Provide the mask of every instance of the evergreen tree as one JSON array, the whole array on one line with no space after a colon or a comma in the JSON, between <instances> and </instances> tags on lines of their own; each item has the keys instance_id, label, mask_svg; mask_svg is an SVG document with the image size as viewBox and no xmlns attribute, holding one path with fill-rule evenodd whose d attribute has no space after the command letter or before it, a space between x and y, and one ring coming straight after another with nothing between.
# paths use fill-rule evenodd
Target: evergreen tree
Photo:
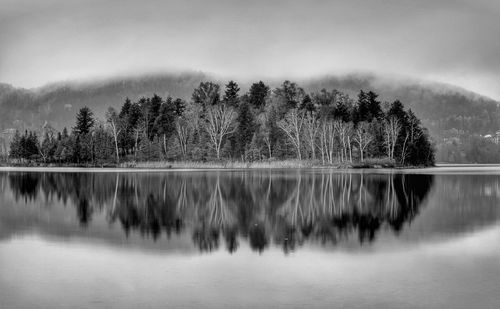
<instances>
[{"instance_id":1,"label":"evergreen tree","mask_svg":"<svg viewBox=\"0 0 500 309\"><path fill-rule=\"evenodd\" d=\"M94 119L92 111L87 107L82 107L79 111L76 116L76 124L74 128L73 129L76 135L77 134L88 134L91 130L95 123L95 119Z\"/></svg>"},{"instance_id":2,"label":"evergreen tree","mask_svg":"<svg viewBox=\"0 0 500 309\"><path fill-rule=\"evenodd\" d=\"M405 141L407 145L405 151L403 159L402 157L403 164L417 165L427 165L434 164L434 150L429 137L428 132L421 127L420 121L410 108L406 114L406 118L407 124L404 129L405 131Z\"/></svg>"},{"instance_id":3,"label":"evergreen tree","mask_svg":"<svg viewBox=\"0 0 500 309\"><path fill-rule=\"evenodd\" d=\"M249 91L249 104L255 108L259 109L265 106L266 102L266 98L268 97L270 90L270 88L261 81L257 82L259 83L253 83L250 88Z\"/></svg>"},{"instance_id":4,"label":"evergreen tree","mask_svg":"<svg viewBox=\"0 0 500 309\"><path fill-rule=\"evenodd\" d=\"M12 152L11 156L15 158L22 158L28 160L36 160L39 156L39 148L37 135L33 132L25 130L25 134L21 136L17 133L17 138L15 135L13 142L11 145Z\"/></svg>"},{"instance_id":5,"label":"evergreen tree","mask_svg":"<svg viewBox=\"0 0 500 309\"><path fill-rule=\"evenodd\" d=\"M229 106L236 108L238 107L239 103L239 95L238 93L240 89L237 83L231 80L225 86L225 93L223 98L223 102Z\"/></svg>"},{"instance_id":6,"label":"evergreen tree","mask_svg":"<svg viewBox=\"0 0 500 309\"><path fill-rule=\"evenodd\" d=\"M353 119L355 123L364 121L368 121L367 122L371 121L370 112L368 101L368 97L366 93L362 90L361 89L358 95L358 100L356 108L354 114Z\"/></svg>"},{"instance_id":7,"label":"evergreen tree","mask_svg":"<svg viewBox=\"0 0 500 309\"><path fill-rule=\"evenodd\" d=\"M339 100L336 105L333 111L333 118L335 119L339 119L345 122L347 122L351 121L351 114L348 107L345 103L345 102Z\"/></svg>"},{"instance_id":8,"label":"evergreen tree","mask_svg":"<svg viewBox=\"0 0 500 309\"><path fill-rule=\"evenodd\" d=\"M175 115L179 117L183 115L186 107L186 105L185 101L179 98L176 98L173 103L175 107Z\"/></svg>"},{"instance_id":9,"label":"evergreen tree","mask_svg":"<svg viewBox=\"0 0 500 309\"><path fill-rule=\"evenodd\" d=\"M391 104L390 108L387 113L387 118L394 116L397 119L401 122L401 125L406 126L407 124L407 115L404 109L404 106L398 99Z\"/></svg>"},{"instance_id":10,"label":"evergreen tree","mask_svg":"<svg viewBox=\"0 0 500 309\"><path fill-rule=\"evenodd\" d=\"M366 120L371 121L375 118L380 118L383 114L381 107L381 102L377 100L378 96L375 92L371 91L369 91L366 95L369 114L369 119Z\"/></svg>"},{"instance_id":11,"label":"evergreen tree","mask_svg":"<svg viewBox=\"0 0 500 309\"><path fill-rule=\"evenodd\" d=\"M132 106L132 104L131 100L127 97L125 100L124 104L123 104L120 112L119 115L120 118L126 118L130 112L130 110Z\"/></svg>"},{"instance_id":12,"label":"evergreen tree","mask_svg":"<svg viewBox=\"0 0 500 309\"><path fill-rule=\"evenodd\" d=\"M164 100L156 94L154 94L152 98L148 98L146 102L147 102L143 108L147 127L147 136L151 142L158 133L158 129L155 125L155 121L156 121L160 114L160 109ZM172 106L169 104L170 108Z\"/></svg>"}]
</instances>

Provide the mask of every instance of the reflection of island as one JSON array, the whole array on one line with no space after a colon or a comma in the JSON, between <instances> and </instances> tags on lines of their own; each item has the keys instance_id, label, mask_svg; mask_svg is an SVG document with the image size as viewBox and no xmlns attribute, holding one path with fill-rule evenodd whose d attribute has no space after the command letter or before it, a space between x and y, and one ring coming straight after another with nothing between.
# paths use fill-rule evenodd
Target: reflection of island
<instances>
[{"instance_id":1,"label":"reflection of island","mask_svg":"<svg viewBox=\"0 0 500 309\"><path fill-rule=\"evenodd\" d=\"M184 231L191 233L194 244L202 251L211 251L218 248L222 242L229 252L236 251L241 240L247 241L253 250L262 251L271 243L281 246L286 253L307 241L314 241L323 244L334 243L355 234L361 243L373 241L381 228L389 228L397 233L417 215L421 203L432 186L433 176L427 175L341 173L331 171L291 172L210 172L151 174L85 173L9 173L8 178L11 190L16 199L33 200L44 198L50 201L55 199L75 207L79 221L83 227L90 223L94 214L105 214L109 223L120 222L126 234L137 232L144 236L156 239L164 232L167 236Z\"/></svg>"}]
</instances>

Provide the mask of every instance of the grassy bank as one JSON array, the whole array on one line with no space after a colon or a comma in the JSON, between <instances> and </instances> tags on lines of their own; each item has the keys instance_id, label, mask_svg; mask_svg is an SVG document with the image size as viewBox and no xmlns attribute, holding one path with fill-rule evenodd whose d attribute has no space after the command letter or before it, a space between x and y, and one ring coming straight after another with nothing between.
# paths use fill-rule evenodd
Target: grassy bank
<instances>
[{"instance_id":1,"label":"grassy bank","mask_svg":"<svg viewBox=\"0 0 500 309\"><path fill-rule=\"evenodd\" d=\"M125 162L120 164L119 167L124 168L166 169L172 168L173 169L195 169L199 168L210 169L221 169L228 168L226 169L263 168L261 169L270 168L391 168L398 167L395 162L387 159L369 159L364 162L356 163L349 162L329 164L322 164L322 162L318 160L313 161L307 160L275 160L250 162L234 161L209 161L205 162L199 161L157 161L135 162Z\"/></svg>"},{"instance_id":2,"label":"grassy bank","mask_svg":"<svg viewBox=\"0 0 500 309\"><path fill-rule=\"evenodd\" d=\"M328 164L323 164L321 160L271 160L250 162L236 161L138 161L140 162L129 161L123 162L118 165L114 163L108 162L104 164L63 164L53 163L47 164L36 162L6 162L0 163L0 166L9 167L45 167L49 168L54 167L85 168L114 168L137 169L266 169L273 168L277 169L298 168L335 168L350 169L373 168L419 168L414 166L402 166L393 161L386 158L369 158L362 162L348 162Z\"/></svg>"},{"instance_id":3,"label":"grassy bank","mask_svg":"<svg viewBox=\"0 0 500 309\"><path fill-rule=\"evenodd\" d=\"M308 168L320 166L314 162L310 161L286 160L281 161L261 161L253 162L231 161L209 161L205 162L199 161L157 161L135 162L127 162L121 163L119 167L124 168L144 168L157 169L161 168L165 169L172 168L183 168L187 169L208 168L218 169L229 168L227 169L236 168L238 169L243 168Z\"/></svg>"}]
</instances>

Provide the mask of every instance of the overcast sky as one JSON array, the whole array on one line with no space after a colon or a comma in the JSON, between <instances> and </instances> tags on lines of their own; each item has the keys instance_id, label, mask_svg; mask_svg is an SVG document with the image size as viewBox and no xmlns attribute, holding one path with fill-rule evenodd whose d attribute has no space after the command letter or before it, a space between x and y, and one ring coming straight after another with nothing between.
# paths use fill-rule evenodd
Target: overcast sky
<instances>
[{"instance_id":1,"label":"overcast sky","mask_svg":"<svg viewBox=\"0 0 500 309\"><path fill-rule=\"evenodd\" d=\"M385 0L289 1L189 0L176 1L144 0L0 0L0 81L23 87L34 87L60 80L88 79L120 75L181 70L202 71L235 78L298 77L366 71L384 74L397 74L458 85L500 100L500 0Z\"/></svg>"}]
</instances>

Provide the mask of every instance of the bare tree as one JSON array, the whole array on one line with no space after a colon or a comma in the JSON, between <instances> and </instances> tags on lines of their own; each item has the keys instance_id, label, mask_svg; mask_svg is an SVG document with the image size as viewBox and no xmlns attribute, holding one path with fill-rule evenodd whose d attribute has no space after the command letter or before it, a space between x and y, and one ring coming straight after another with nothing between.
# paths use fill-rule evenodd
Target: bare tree
<instances>
[{"instance_id":1,"label":"bare tree","mask_svg":"<svg viewBox=\"0 0 500 309\"><path fill-rule=\"evenodd\" d=\"M119 118L118 114L114 108L110 107L107 112L106 115L106 119L111 129L113 136L115 144L115 148L117 164L119 164L119 154L118 141L118 137L121 131L120 119Z\"/></svg>"},{"instance_id":2,"label":"bare tree","mask_svg":"<svg viewBox=\"0 0 500 309\"><path fill-rule=\"evenodd\" d=\"M176 137L178 141L181 152L183 158L186 159L187 155L187 146L188 140L193 130L193 126L183 117L179 117L176 121L175 126L176 133Z\"/></svg>"},{"instance_id":3,"label":"bare tree","mask_svg":"<svg viewBox=\"0 0 500 309\"><path fill-rule=\"evenodd\" d=\"M396 117L392 116L387 120L385 121L384 132L384 141L389 159L394 159L394 153L397 140L399 133L401 129L401 125L399 121Z\"/></svg>"},{"instance_id":4,"label":"bare tree","mask_svg":"<svg viewBox=\"0 0 500 309\"><path fill-rule=\"evenodd\" d=\"M308 140L310 149L311 149L311 156L314 161L316 158L316 152L315 154L316 146L316 138L318 134L320 125L320 123L316 113L308 113L306 117L305 118L305 128L306 136Z\"/></svg>"},{"instance_id":5,"label":"bare tree","mask_svg":"<svg viewBox=\"0 0 500 309\"><path fill-rule=\"evenodd\" d=\"M340 142L341 152L341 161L347 161L348 153L350 149L350 136L352 133L352 123L350 122L345 122L340 120L336 120L335 119L334 124L335 132L336 130Z\"/></svg>"},{"instance_id":6,"label":"bare tree","mask_svg":"<svg viewBox=\"0 0 500 309\"><path fill-rule=\"evenodd\" d=\"M267 113L263 112L263 113L259 114L257 118L257 121L259 125L259 132L262 137L262 139L266 145L268 152L268 157L270 158L272 157L271 140L271 128L269 127Z\"/></svg>"},{"instance_id":7,"label":"bare tree","mask_svg":"<svg viewBox=\"0 0 500 309\"><path fill-rule=\"evenodd\" d=\"M409 113L408 122L408 131L409 143L413 143L421 137L423 132L420 128L420 121L414 114L410 109Z\"/></svg>"},{"instance_id":8,"label":"bare tree","mask_svg":"<svg viewBox=\"0 0 500 309\"><path fill-rule=\"evenodd\" d=\"M300 161L302 159L301 154L301 140L302 128L304 121L305 116L304 112L300 111L296 108L294 108L287 113L284 118L277 123L278 127L284 131L296 149L297 157Z\"/></svg>"},{"instance_id":9,"label":"bare tree","mask_svg":"<svg viewBox=\"0 0 500 309\"><path fill-rule=\"evenodd\" d=\"M323 165L327 162L331 164L333 163L334 156L335 138L335 130L333 122L330 120L324 120L321 124L319 129L320 139L320 147Z\"/></svg>"},{"instance_id":10,"label":"bare tree","mask_svg":"<svg viewBox=\"0 0 500 309\"><path fill-rule=\"evenodd\" d=\"M371 134L369 124L366 122L360 122L357 126L355 131L353 140L355 141L358 146L358 147L360 154L360 161L363 162L364 160L364 152L367 147L373 140L373 135Z\"/></svg>"},{"instance_id":11,"label":"bare tree","mask_svg":"<svg viewBox=\"0 0 500 309\"><path fill-rule=\"evenodd\" d=\"M133 134L134 132L134 156L136 161L137 159L137 155L140 147L142 143L141 142L141 138L144 134L144 136L147 141L147 124L145 120L141 118L138 123L134 129Z\"/></svg>"},{"instance_id":12,"label":"bare tree","mask_svg":"<svg viewBox=\"0 0 500 309\"><path fill-rule=\"evenodd\" d=\"M414 114L410 109L408 114L407 125L405 132L405 136L402 147L400 160L402 164L404 164L409 154L408 150L410 145L414 145L415 141L421 138L423 133L420 127L420 122L418 118Z\"/></svg>"},{"instance_id":13,"label":"bare tree","mask_svg":"<svg viewBox=\"0 0 500 309\"><path fill-rule=\"evenodd\" d=\"M175 124L176 137L178 141L181 151L183 159L187 159L188 147L188 142L189 140L196 130L199 130L200 115L202 108L199 104L195 104L189 103L186 107L184 112L182 116L177 118Z\"/></svg>"},{"instance_id":14,"label":"bare tree","mask_svg":"<svg viewBox=\"0 0 500 309\"><path fill-rule=\"evenodd\" d=\"M223 144L224 138L228 135L234 132L236 128L234 124L237 114L234 109L224 104L218 104L207 108L207 115L205 125L205 129L209 135L212 145L216 152L217 159L220 159L220 151Z\"/></svg>"}]
</instances>

